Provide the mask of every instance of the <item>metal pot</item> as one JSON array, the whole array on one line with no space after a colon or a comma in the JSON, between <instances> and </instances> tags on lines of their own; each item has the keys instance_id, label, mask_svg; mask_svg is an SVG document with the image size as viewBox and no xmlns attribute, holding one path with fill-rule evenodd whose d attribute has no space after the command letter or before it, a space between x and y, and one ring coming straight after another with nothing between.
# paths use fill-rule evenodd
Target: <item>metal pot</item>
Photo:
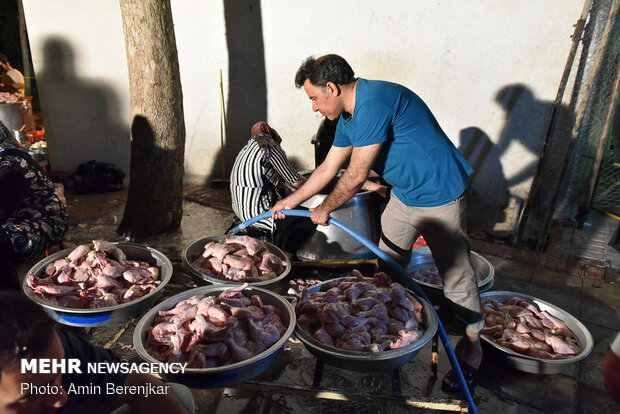
<instances>
[{"instance_id":1,"label":"metal pot","mask_svg":"<svg viewBox=\"0 0 620 414\"><path fill-rule=\"evenodd\" d=\"M374 254L357 240L334 226L323 226L319 225L313 235L299 247L296 254L300 259L311 261L317 260L330 261L355 260L373 258ZM346 203L330 214L331 217L339 221L373 243L378 245L380 234L379 209L380 197L373 191L364 191L358 193ZM306 208L313 208L321 204L329 193L329 186L319 194L315 195L300 205ZM309 175L308 171L299 174Z\"/></svg>"},{"instance_id":2,"label":"metal pot","mask_svg":"<svg viewBox=\"0 0 620 414\"><path fill-rule=\"evenodd\" d=\"M182 260L185 267L190 273L195 282L203 285L207 282L213 284L240 284L243 282L237 282L219 279L203 274L197 269L193 267L192 262L193 258L202 253L206 244L212 241L219 242L224 240L227 236L225 235L220 235L216 236L207 236L196 240L184 248L182 252ZM251 286L258 286L269 289L273 288L283 279L288 275L291 269L291 262L281 249L274 245L264 241L260 241L266 245L268 250L275 255L286 262L286 267L283 272L275 278L264 281L256 282L247 282Z\"/></svg>"},{"instance_id":3,"label":"metal pot","mask_svg":"<svg viewBox=\"0 0 620 414\"><path fill-rule=\"evenodd\" d=\"M475 252L470 252L470 259L476 275L478 287L480 292L484 292L490 289L494 282L494 267L486 258ZM414 248L411 259L407 269L410 275L417 270L422 269L428 269L436 267L429 247L425 246ZM443 286L436 285L418 280L413 278L422 288L433 304L440 305L444 305L450 303L443 293Z\"/></svg>"},{"instance_id":4,"label":"metal pot","mask_svg":"<svg viewBox=\"0 0 620 414\"><path fill-rule=\"evenodd\" d=\"M165 286L172 277L173 268L169 259L162 253L150 247L128 243L113 243L124 252L129 259L143 261L160 268L161 282L157 288L148 294L133 301L105 308L85 309L67 308L49 303L34 293L27 285L27 278L24 278L22 285L23 290L30 299L42 306L53 319L65 325L87 327L106 325L126 320L130 317L138 314L152 306L161 294ZM47 257L36 264L28 271L27 275L33 274L37 277L41 277L44 273L46 266L55 261L67 257L75 248L68 248ZM92 247L92 243L86 245Z\"/></svg>"},{"instance_id":5,"label":"metal pot","mask_svg":"<svg viewBox=\"0 0 620 414\"><path fill-rule=\"evenodd\" d=\"M249 359L228 365L212 368L186 368L184 374L167 374L163 377L168 381L173 381L182 383L192 388L220 388L248 380L258 375L267 369L277 358L285 344L292 334L295 326L295 316L294 311L290 303L280 296L268 290L259 287L251 286L241 291L245 296L250 297L257 294L265 305L273 305L281 310L280 318L286 330L281 338L273 345L261 353ZM139 356L149 363L160 363L148 353L144 346L148 338L148 328L152 326L154 320L160 311L165 311L171 309L178 303L195 295L203 294L210 296L217 296L224 290L239 286L229 284L198 287L178 294L157 305L141 318L134 331L133 341L135 349Z\"/></svg>"},{"instance_id":6,"label":"metal pot","mask_svg":"<svg viewBox=\"0 0 620 414\"><path fill-rule=\"evenodd\" d=\"M0 121L10 130L20 130L24 126L24 122L23 117L24 109L23 103L20 102L16 103L0 103Z\"/></svg>"},{"instance_id":7,"label":"metal pot","mask_svg":"<svg viewBox=\"0 0 620 414\"><path fill-rule=\"evenodd\" d=\"M496 300L500 302L504 302L515 296L525 299L538 306L541 311L546 311L551 315L563 321L574 335L581 349L579 354L568 358L551 360L547 359L541 359L523 355L498 345L482 335L482 344L485 349L485 354L503 364L521 371L534 374L554 374L562 372L566 367L581 360L590 354L594 345L593 339L591 334L585 326L577 319L567 312L554 305L532 296L516 292L500 291L492 291L481 294L481 299L484 300L488 298Z\"/></svg>"},{"instance_id":8,"label":"metal pot","mask_svg":"<svg viewBox=\"0 0 620 414\"><path fill-rule=\"evenodd\" d=\"M423 346L427 344L434 336L438 328L437 315L428 303L409 290L406 291L423 305L422 316L425 333L418 341L402 348L373 353L374 352L361 352L345 350L326 345L314 339L297 324L295 328L295 336L303 343L307 350L317 358L331 365L350 370L363 371L381 371L394 369L403 365L415 357ZM310 288L310 292L328 290L335 278L315 285ZM352 280L358 280L355 278L344 278Z\"/></svg>"}]
</instances>

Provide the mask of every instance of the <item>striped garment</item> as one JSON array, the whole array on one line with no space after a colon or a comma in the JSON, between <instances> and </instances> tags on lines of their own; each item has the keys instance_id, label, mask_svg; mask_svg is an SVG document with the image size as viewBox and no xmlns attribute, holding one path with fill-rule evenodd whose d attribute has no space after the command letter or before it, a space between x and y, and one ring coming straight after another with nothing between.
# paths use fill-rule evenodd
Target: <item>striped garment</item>
<instances>
[{"instance_id":1,"label":"striped garment","mask_svg":"<svg viewBox=\"0 0 620 414\"><path fill-rule=\"evenodd\" d=\"M230 178L230 186L233 210L241 221L245 221L267 211L284 196L282 189L283 180L291 185L300 180L300 176L290 164L283 149L272 139L268 144L264 140L251 138L238 154L234 163ZM272 229L272 218L267 218L253 224L254 228L268 231Z\"/></svg>"}]
</instances>

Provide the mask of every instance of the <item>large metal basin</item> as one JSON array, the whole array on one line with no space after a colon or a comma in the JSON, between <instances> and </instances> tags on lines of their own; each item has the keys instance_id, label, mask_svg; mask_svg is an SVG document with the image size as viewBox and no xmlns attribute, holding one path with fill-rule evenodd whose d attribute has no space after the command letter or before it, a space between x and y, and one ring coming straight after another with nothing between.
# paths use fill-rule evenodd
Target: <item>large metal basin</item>
<instances>
[{"instance_id":1,"label":"large metal basin","mask_svg":"<svg viewBox=\"0 0 620 414\"><path fill-rule=\"evenodd\" d=\"M0 103L0 121L2 121L9 130L17 130L21 129L24 125L23 115L28 108L26 104L20 102L18 103Z\"/></svg>"},{"instance_id":2,"label":"large metal basin","mask_svg":"<svg viewBox=\"0 0 620 414\"><path fill-rule=\"evenodd\" d=\"M202 285L206 283L217 284L233 284L238 285L244 282L236 282L229 280L218 279L202 273L192 265L193 258L202 253L206 244L212 241L219 242L225 239L227 235L219 235L217 236L206 236L196 240L184 248L182 252L182 260L185 267L190 273L193 279L197 284ZM288 275L291 269L291 262L281 249L274 245L264 241L260 241L266 245L268 250L286 262L286 267L283 272L273 279L257 282L247 282L251 286L257 286L269 289L273 288L283 279Z\"/></svg>"},{"instance_id":3,"label":"large metal basin","mask_svg":"<svg viewBox=\"0 0 620 414\"><path fill-rule=\"evenodd\" d=\"M415 357L423 346L427 344L434 336L438 328L437 315L428 303L409 290L406 291L422 304L423 308L422 312L423 324L426 331L419 340L403 348L378 352L361 352L345 350L326 345L314 339L296 323L295 334L305 346L307 350L317 358L331 365L350 370L363 371L382 371L394 369L403 365ZM317 284L310 288L310 292L327 290L334 279ZM356 281L357 278L345 278Z\"/></svg>"},{"instance_id":4,"label":"large metal basin","mask_svg":"<svg viewBox=\"0 0 620 414\"><path fill-rule=\"evenodd\" d=\"M109 307L93 309L85 309L67 308L53 304L34 294L27 284L27 278L23 278L22 289L29 298L43 307L54 320L63 324L73 326L87 327L105 325L120 322L139 314L154 304L161 294L165 286L172 277L173 269L171 262L164 254L150 247L129 243L113 243L124 252L128 259L133 260L143 261L160 268L161 282L157 288L148 294L133 301ZM72 247L58 252L45 258L36 264L28 271L27 275L33 274L37 277L43 275L47 265L57 260L67 257L76 247ZM93 243L84 245L91 247Z\"/></svg>"},{"instance_id":5,"label":"large metal basin","mask_svg":"<svg viewBox=\"0 0 620 414\"><path fill-rule=\"evenodd\" d=\"M374 254L357 240L334 226L322 226L318 225L315 234L301 245L296 254L301 260L313 261L317 260L330 261L355 260L373 258ZM330 214L331 217L339 221L373 243L378 245L380 234L379 210L380 196L373 191L364 191L358 193L349 201ZM329 193L327 189L317 194L300 205L306 208L314 208L321 204ZM301 172L303 176L309 172Z\"/></svg>"},{"instance_id":6,"label":"large metal basin","mask_svg":"<svg viewBox=\"0 0 620 414\"><path fill-rule=\"evenodd\" d=\"M554 305L542 300L529 295L515 292L501 291L492 291L481 294L482 301L488 298L496 300L500 302L504 302L515 296L528 300L538 306L541 311L546 311L551 315L563 321L574 335L581 349L579 354L568 358L551 360L547 359L541 359L523 355L509 349L500 346L488 339L482 335L482 343L485 349L485 355L490 357L505 365L527 373L540 374L554 374L562 372L566 367L583 359L591 353L594 344L592 336L586 327L577 319L567 312Z\"/></svg>"},{"instance_id":7,"label":"large metal basin","mask_svg":"<svg viewBox=\"0 0 620 414\"><path fill-rule=\"evenodd\" d=\"M488 290L492 287L494 280L494 267L489 261L479 254L475 252L470 252L470 259L475 272L478 286L480 292L484 292ZM407 269L410 275L415 271L421 269L428 269L436 267L429 247L425 246L414 248L411 259ZM450 303L443 293L443 286L436 285L418 280L413 278L422 288L433 304L440 305Z\"/></svg>"},{"instance_id":8,"label":"large metal basin","mask_svg":"<svg viewBox=\"0 0 620 414\"><path fill-rule=\"evenodd\" d=\"M280 296L268 290L259 287L251 286L243 290L243 294L248 297L258 295L265 305L273 305L281 310L280 318L286 330L281 338L273 345L261 353L249 359L232 364L213 368L186 368L184 374L162 374L166 380L183 383L191 388L220 388L248 380L262 373L275 362L283 347L292 334L295 327L295 313L289 302ZM171 309L178 303L195 295L203 294L215 297L225 290L239 285L222 285L202 286L178 294L157 305L140 319L134 331L133 341L135 349L139 356L149 363L160 363L148 353L144 346L148 338L147 328L151 327L159 311L165 311Z\"/></svg>"}]
</instances>

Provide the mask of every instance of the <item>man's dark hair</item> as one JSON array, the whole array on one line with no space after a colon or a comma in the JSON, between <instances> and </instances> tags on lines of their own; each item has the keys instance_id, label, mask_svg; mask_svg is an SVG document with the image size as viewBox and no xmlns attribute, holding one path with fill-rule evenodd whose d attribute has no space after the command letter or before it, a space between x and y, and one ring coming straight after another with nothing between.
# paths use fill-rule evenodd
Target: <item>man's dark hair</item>
<instances>
[{"instance_id":1,"label":"man's dark hair","mask_svg":"<svg viewBox=\"0 0 620 414\"><path fill-rule=\"evenodd\" d=\"M297 88L301 88L308 78L311 84L324 89L328 82L332 82L338 85L347 85L355 80L354 71L344 58L338 55L330 54L315 59L313 55L309 57L302 63L295 76L295 83Z\"/></svg>"},{"instance_id":2,"label":"man's dark hair","mask_svg":"<svg viewBox=\"0 0 620 414\"><path fill-rule=\"evenodd\" d=\"M14 364L23 358L33 358L40 357L49 349L54 327L54 324L43 308L20 293L0 291L0 375L4 369Z\"/></svg>"},{"instance_id":3,"label":"man's dark hair","mask_svg":"<svg viewBox=\"0 0 620 414\"><path fill-rule=\"evenodd\" d=\"M0 62L2 62L6 64L9 64L9 60L7 56L3 53L0 53Z\"/></svg>"}]
</instances>

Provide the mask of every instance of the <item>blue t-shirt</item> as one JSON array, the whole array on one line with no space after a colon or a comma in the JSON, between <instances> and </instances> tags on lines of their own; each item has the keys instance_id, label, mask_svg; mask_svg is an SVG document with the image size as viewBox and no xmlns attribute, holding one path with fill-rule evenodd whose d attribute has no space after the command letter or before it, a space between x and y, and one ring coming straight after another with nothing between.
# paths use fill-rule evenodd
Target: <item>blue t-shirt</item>
<instances>
[{"instance_id":1,"label":"blue t-shirt","mask_svg":"<svg viewBox=\"0 0 620 414\"><path fill-rule=\"evenodd\" d=\"M443 205L454 200L462 194L467 184L467 177L474 171L442 130L429 108L415 93L403 86L394 83L359 78L356 87L356 98L353 116L340 116L333 145L339 147L361 147L379 143L383 145L372 169L384 178L386 182L393 186L392 193L408 206L431 207Z\"/></svg>"}]
</instances>

